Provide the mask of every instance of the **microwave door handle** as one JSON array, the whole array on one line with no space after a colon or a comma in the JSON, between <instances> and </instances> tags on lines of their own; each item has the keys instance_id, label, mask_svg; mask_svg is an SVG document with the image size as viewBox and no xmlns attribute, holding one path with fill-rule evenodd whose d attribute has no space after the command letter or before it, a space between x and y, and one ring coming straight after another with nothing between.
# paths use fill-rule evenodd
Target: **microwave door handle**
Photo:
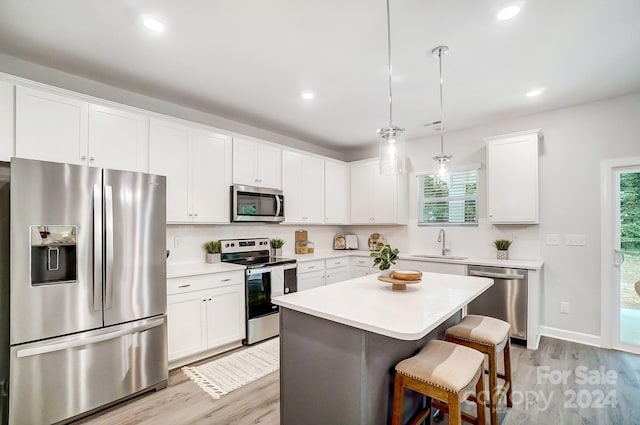
<instances>
[{"instance_id":1,"label":"microwave door handle","mask_svg":"<svg viewBox=\"0 0 640 425\"><path fill-rule=\"evenodd\" d=\"M281 200L279 195L274 195L276 202L276 212L275 216L278 217L280 216L281 206Z\"/></svg>"},{"instance_id":2,"label":"microwave door handle","mask_svg":"<svg viewBox=\"0 0 640 425\"><path fill-rule=\"evenodd\" d=\"M113 192L111 186L105 186L105 240L105 254L106 259L105 270L105 309L112 309L113 289L113 269L114 255L113 251L114 235L113 204Z\"/></svg>"},{"instance_id":3,"label":"microwave door handle","mask_svg":"<svg viewBox=\"0 0 640 425\"><path fill-rule=\"evenodd\" d=\"M98 311L102 309L102 288L103 278L102 274L103 268L103 241L102 237L103 233L102 212L102 186L96 183L93 188L93 240L94 244L93 249L93 307L94 311Z\"/></svg>"}]
</instances>

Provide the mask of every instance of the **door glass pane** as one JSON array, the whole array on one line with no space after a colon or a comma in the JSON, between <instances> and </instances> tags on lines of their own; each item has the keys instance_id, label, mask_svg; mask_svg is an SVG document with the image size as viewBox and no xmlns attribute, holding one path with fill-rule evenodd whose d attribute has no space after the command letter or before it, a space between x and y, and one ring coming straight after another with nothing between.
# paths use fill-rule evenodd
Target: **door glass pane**
<instances>
[{"instance_id":1,"label":"door glass pane","mask_svg":"<svg viewBox=\"0 0 640 425\"><path fill-rule=\"evenodd\" d=\"M276 306L270 303L271 294L270 283L270 272L265 273L260 273L253 275L247 277L247 289L248 311L248 318L250 319L255 318L278 311Z\"/></svg>"},{"instance_id":2,"label":"door glass pane","mask_svg":"<svg viewBox=\"0 0 640 425\"><path fill-rule=\"evenodd\" d=\"M620 232L621 250L624 256L620 269L621 274L620 283L620 341L627 344L640 345L640 172L620 173L620 206Z\"/></svg>"},{"instance_id":3,"label":"door glass pane","mask_svg":"<svg viewBox=\"0 0 640 425\"><path fill-rule=\"evenodd\" d=\"M239 192L237 196L237 209L236 213L239 215L252 216L275 216L277 209L277 204L274 195L243 192Z\"/></svg>"}]
</instances>

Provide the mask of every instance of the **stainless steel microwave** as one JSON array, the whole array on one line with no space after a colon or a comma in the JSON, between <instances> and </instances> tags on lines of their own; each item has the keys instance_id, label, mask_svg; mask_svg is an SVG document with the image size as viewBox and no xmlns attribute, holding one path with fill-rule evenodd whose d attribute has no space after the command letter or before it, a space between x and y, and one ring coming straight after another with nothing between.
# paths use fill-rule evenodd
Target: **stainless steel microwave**
<instances>
[{"instance_id":1,"label":"stainless steel microwave","mask_svg":"<svg viewBox=\"0 0 640 425\"><path fill-rule=\"evenodd\" d=\"M233 185L231 188L231 213L232 221L237 222L280 222L284 221L284 192L278 189L240 185Z\"/></svg>"}]
</instances>

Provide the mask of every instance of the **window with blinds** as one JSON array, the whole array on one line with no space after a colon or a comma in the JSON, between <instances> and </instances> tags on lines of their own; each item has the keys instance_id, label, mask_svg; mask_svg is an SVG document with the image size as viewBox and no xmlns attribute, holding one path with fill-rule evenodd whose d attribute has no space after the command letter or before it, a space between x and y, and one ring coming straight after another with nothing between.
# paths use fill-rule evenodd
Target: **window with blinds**
<instances>
[{"instance_id":1,"label":"window with blinds","mask_svg":"<svg viewBox=\"0 0 640 425\"><path fill-rule=\"evenodd\" d=\"M478 169L469 169L467 170L455 171L451 173L449 182L445 182L439 179L436 173L418 175L418 224L423 225L457 224L462 225L478 225L477 213Z\"/></svg>"}]
</instances>

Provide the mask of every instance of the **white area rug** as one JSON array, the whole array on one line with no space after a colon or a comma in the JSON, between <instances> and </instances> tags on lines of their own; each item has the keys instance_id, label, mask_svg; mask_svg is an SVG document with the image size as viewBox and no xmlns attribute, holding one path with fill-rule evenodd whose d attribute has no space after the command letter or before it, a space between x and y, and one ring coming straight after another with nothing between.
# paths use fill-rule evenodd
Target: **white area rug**
<instances>
[{"instance_id":1,"label":"white area rug","mask_svg":"<svg viewBox=\"0 0 640 425\"><path fill-rule=\"evenodd\" d=\"M279 369L279 337L238 352L218 359L196 367L182 367L183 372L206 392L217 400L221 396L269 374Z\"/></svg>"}]
</instances>

